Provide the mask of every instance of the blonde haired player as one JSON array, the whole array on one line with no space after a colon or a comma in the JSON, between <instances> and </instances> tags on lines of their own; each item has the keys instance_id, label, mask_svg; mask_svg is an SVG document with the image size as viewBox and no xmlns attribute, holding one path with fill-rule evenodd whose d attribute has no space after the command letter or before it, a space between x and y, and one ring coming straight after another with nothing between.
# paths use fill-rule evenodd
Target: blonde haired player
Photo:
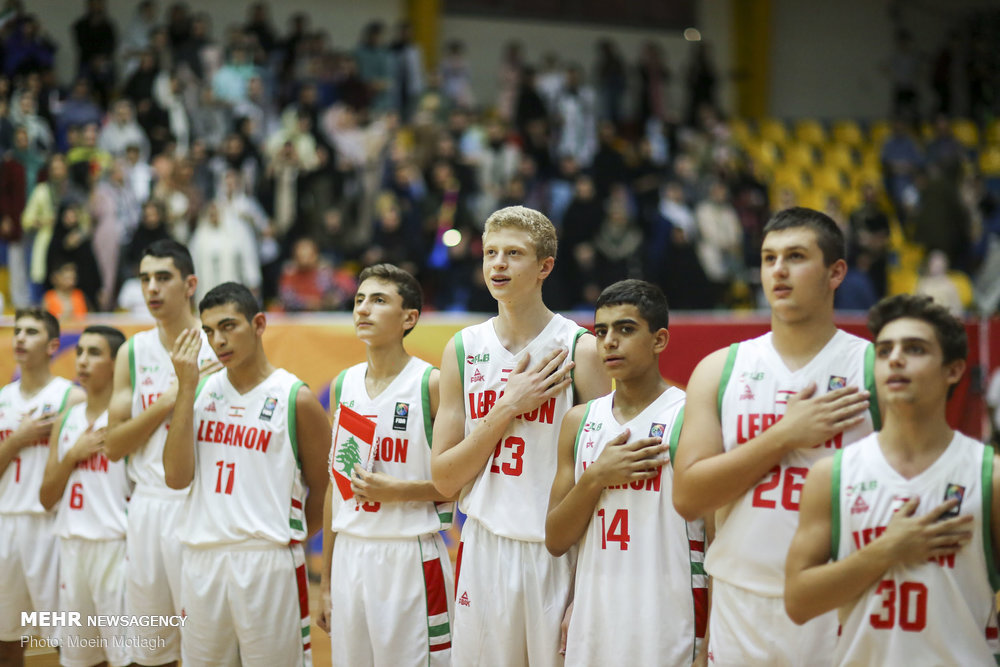
<instances>
[{"instance_id":1,"label":"blonde haired player","mask_svg":"<svg viewBox=\"0 0 1000 667\"><path fill-rule=\"evenodd\" d=\"M797 624L838 607L842 631L832 660L835 665L991 665L1000 660L995 595L1000 586L996 547L1000 542L1000 477L995 450L951 429L945 418L946 400L966 369L967 340L963 324L926 296L898 295L881 301L869 311L869 327L875 336L877 386L886 411L883 429L816 465L810 473L802 495L801 520L788 554L785 602L789 615Z\"/></svg>"},{"instance_id":2,"label":"blonde haired player","mask_svg":"<svg viewBox=\"0 0 1000 667\"><path fill-rule=\"evenodd\" d=\"M177 383L169 352L183 331L200 326L191 303L197 284L192 259L186 247L172 240L160 240L144 249L139 268L139 277L145 302L156 323L155 328L135 334L116 358L113 390L109 411L105 453L112 462L128 456L128 473L136 485L128 507L126 582L126 610L129 615L167 616L181 614L180 593L181 548L175 533L187 492L169 488L164 481L162 454L177 393ZM180 629L175 626L131 626L134 661L144 665L174 664L180 657ZM219 368L209 345L201 347L199 363L206 373Z\"/></svg>"},{"instance_id":3,"label":"blonde haired player","mask_svg":"<svg viewBox=\"0 0 1000 667\"><path fill-rule=\"evenodd\" d=\"M56 531L60 539L59 611L79 613L83 619L93 615L121 615L124 609L126 506L132 488L124 461L110 462L103 451L109 405L113 384L114 358L126 338L119 330L99 324L85 328L76 346L76 376L87 393L87 402L70 407L54 425L39 501L49 510L57 506ZM70 667L86 667L106 661L113 666L125 665L131 662L120 628L113 626L94 627L84 620L80 628L67 628L64 634L76 636L72 642L67 635L60 650L60 664Z\"/></svg>"},{"instance_id":4,"label":"blonde haired player","mask_svg":"<svg viewBox=\"0 0 1000 667\"><path fill-rule=\"evenodd\" d=\"M312 392L294 375L269 363L261 343L267 321L251 291L242 285L226 282L211 289L199 304L203 331L225 369L199 381L199 354L203 332L187 329L178 339L170 355L178 377L178 393L163 455L165 480L172 489L190 488L177 536L184 545L181 600L187 619L182 644L183 664L189 667L241 664L273 667L311 665L310 623L307 577L302 543L320 528L328 477L324 466L330 447L330 428L325 412Z\"/></svg>"},{"instance_id":5,"label":"blonde haired player","mask_svg":"<svg viewBox=\"0 0 1000 667\"><path fill-rule=\"evenodd\" d=\"M674 510L671 498L672 473L668 461L683 422L684 392L667 384L659 373L659 358L669 342L667 301L659 287L641 280L624 280L607 287L597 299L594 328L598 352L615 385L615 392L570 410L563 421L559 444L559 466L551 491L546 527L546 546L556 556L580 544L575 580L573 610L567 633L566 665L691 665L698 657L704 665L704 637L708 608L707 577L704 572L705 521L685 522ZM637 642L636 629L642 618L654 619L657 629Z\"/></svg>"},{"instance_id":6,"label":"blonde haired player","mask_svg":"<svg viewBox=\"0 0 1000 667\"><path fill-rule=\"evenodd\" d=\"M573 555L555 559L544 547L544 523L550 486L556 470L558 430L566 412L572 405L607 393L611 385L600 364L591 335L571 321L548 310L542 299L542 285L553 269L557 243L553 225L541 212L518 206L498 210L487 219L483 236L483 276L498 305L498 317L460 331L445 347L441 367L441 405L434 426L432 454L433 484L447 497L464 490L460 504L467 516L458 557L452 660L457 665L559 665L560 624L572 582Z\"/></svg>"},{"instance_id":7,"label":"blonde haired player","mask_svg":"<svg viewBox=\"0 0 1000 667\"><path fill-rule=\"evenodd\" d=\"M345 501L332 483L327 492L328 511L324 523L324 563L321 588L331 601L319 623L330 633L333 664L345 666L403 664L450 665L452 600L454 585L450 559L439 531L450 525L455 504L435 489L430 479L431 424L438 408L439 372L431 364L407 354L402 341L416 326L423 302L420 287L413 275L390 264L380 264L362 270L353 310L355 332L366 345L367 361L340 372L334 385L335 434L338 430L340 410L350 409L375 423L371 471L356 463L345 470L352 478L354 498Z\"/></svg>"},{"instance_id":8,"label":"blonde haired player","mask_svg":"<svg viewBox=\"0 0 1000 667\"><path fill-rule=\"evenodd\" d=\"M0 537L0 664L21 664L24 650L20 638L35 631L31 627L22 627L21 612L57 610L58 544L54 531L55 516L39 503L39 493L49 452L50 436L56 415L66 407L82 400L83 392L73 388L69 380L51 375L51 359L59 348L59 323L49 312L34 308L16 310L13 340L13 355L21 374L20 379L0 389Z\"/></svg>"},{"instance_id":9,"label":"blonde haired player","mask_svg":"<svg viewBox=\"0 0 1000 667\"><path fill-rule=\"evenodd\" d=\"M832 613L799 628L786 617L782 600L785 556L798 520L799 498L808 469L817 461L871 433L878 409L872 390L872 348L868 341L836 329L832 297L846 274L844 238L836 223L826 215L803 207L779 211L765 226L761 254L761 281L771 309L771 332L715 352L698 363L687 387L686 413L674 465L673 499L678 513L690 520L716 512L716 535L706 554L705 567L713 581L708 662L718 665L828 665L838 626Z\"/></svg>"}]
</instances>

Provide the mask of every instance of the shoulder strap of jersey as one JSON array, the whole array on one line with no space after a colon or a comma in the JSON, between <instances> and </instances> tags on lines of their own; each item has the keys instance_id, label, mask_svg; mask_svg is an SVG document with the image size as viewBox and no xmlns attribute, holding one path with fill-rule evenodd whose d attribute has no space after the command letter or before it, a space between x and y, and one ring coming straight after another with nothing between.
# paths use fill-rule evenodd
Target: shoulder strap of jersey
<instances>
[{"instance_id":1,"label":"shoulder strap of jersey","mask_svg":"<svg viewBox=\"0 0 1000 667\"><path fill-rule=\"evenodd\" d=\"M135 338L133 335L128 341L129 376L130 385L133 391L134 391L136 384L136 371L135 348Z\"/></svg>"},{"instance_id":2,"label":"shoulder strap of jersey","mask_svg":"<svg viewBox=\"0 0 1000 667\"><path fill-rule=\"evenodd\" d=\"M58 428L56 432L54 441L50 442L50 446L54 446L58 449L58 443L63 429L71 411L72 411L72 407L64 412L63 413L61 419L60 419ZM57 458L58 460L58 453Z\"/></svg>"},{"instance_id":3,"label":"shoulder strap of jersey","mask_svg":"<svg viewBox=\"0 0 1000 667\"><path fill-rule=\"evenodd\" d=\"M423 423L428 446L430 447L432 443L432 420L429 382L430 376L435 367L428 365L423 374L421 380L421 400L423 415Z\"/></svg>"},{"instance_id":4,"label":"shoulder strap of jersey","mask_svg":"<svg viewBox=\"0 0 1000 667\"><path fill-rule=\"evenodd\" d=\"M464 371L465 359L464 342L462 334L462 329L454 335L456 357L459 375L461 393L464 393Z\"/></svg>"},{"instance_id":5,"label":"shoulder strap of jersey","mask_svg":"<svg viewBox=\"0 0 1000 667\"><path fill-rule=\"evenodd\" d=\"M65 409L70 393L73 388L73 384L72 386L71 382L64 392L63 397L57 412L61 412Z\"/></svg>"},{"instance_id":6,"label":"shoulder strap of jersey","mask_svg":"<svg viewBox=\"0 0 1000 667\"><path fill-rule=\"evenodd\" d=\"M569 356L569 360L575 361L575 351L577 343L582 336L590 332L586 329L580 326L576 331L574 335ZM570 370L571 384L575 391L575 366Z\"/></svg>"},{"instance_id":7,"label":"shoulder strap of jersey","mask_svg":"<svg viewBox=\"0 0 1000 667\"><path fill-rule=\"evenodd\" d=\"M578 430L574 442L573 455L574 463L577 459L579 441L585 425L593 407L593 403L598 399L593 399L588 402L585 411L578 426Z\"/></svg>"},{"instance_id":8,"label":"shoulder strap of jersey","mask_svg":"<svg viewBox=\"0 0 1000 667\"><path fill-rule=\"evenodd\" d=\"M288 433L294 459L301 471L302 465L299 455L297 436L296 417L296 404L297 394L300 388L306 386L301 380L296 380L291 387L288 398Z\"/></svg>"},{"instance_id":9,"label":"shoulder strap of jersey","mask_svg":"<svg viewBox=\"0 0 1000 667\"><path fill-rule=\"evenodd\" d=\"M342 394L343 384L345 380L347 369L343 369L337 376L334 383L334 388L333 399L331 402L330 407L331 413L335 413L340 404L340 399Z\"/></svg>"},{"instance_id":10,"label":"shoulder strap of jersey","mask_svg":"<svg viewBox=\"0 0 1000 667\"><path fill-rule=\"evenodd\" d=\"M681 408L676 417L670 433L668 441L669 445L669 455L670 459L669 463L672 467L676 454L679 441L679 437L683 423L684 415L684 407Z\"/></svg>"},{"instance_id":11,"label":"shoulder strap of jersey","mask_svg":"<svg viewBox=\"0 0 1000 667\"><path fill-rule=\"evenodd\" d=\"M735 362L740 343L732 343L729 348L727 358L720 378L717 395L717 402L718 412L721 421L724 394L728 384Z\"/></svg>"},{"instance_id":12,"label":"shoulder strap of jersey","mask_svg":"<svg viewBox=\"0 0 1000 667\"><path fill-rule=\"evenodd\" d=\"M196 388L195 398L199 397L204 387L208 380L212 377L215 373L208 375L201 378L200 379Z\"/></svg>"},{"instance_id":13,"label":"shoulder strap of jersey","mask_svg":"<svg viewBox=\"0 0 1000 667\"><path fill-rule=\"evenodd\" d=\"M844 449L835 451L832 468L830 497L831 507L831 551L830 555L831 559L835 561L838 559L840 538L840 484L842 465L842 461Z\"/></svg>"},{"instance_id":14,"label":"shoulder strap of jersey","mask_svg":"<svg viewBox=\"0 0 1000 667\"><path fill-rule=\"evenodd\" d=\"M1000 576L995 559L992 537L992 500L993 490L992 486L993 468L995 452L992 446L984 445L981 482L982 486L982 520L983 542L988 575L990 583L994 592L1000 591Z\"/></svg>"},{"instance_id":15,"label":"shoulder strap of jersey","mask_svg":"<svg viewBox=\"0 0 1000 667\"><path fill-rule=\"evenodd\" d=\"M873 343L869 343L865 351L864 368L864 377L865 389L870 393L869 404L869 410L873 423L873 430L877 431L881 429L881 418L874 373L875 352Z\"/></svg>"}]
</instances>

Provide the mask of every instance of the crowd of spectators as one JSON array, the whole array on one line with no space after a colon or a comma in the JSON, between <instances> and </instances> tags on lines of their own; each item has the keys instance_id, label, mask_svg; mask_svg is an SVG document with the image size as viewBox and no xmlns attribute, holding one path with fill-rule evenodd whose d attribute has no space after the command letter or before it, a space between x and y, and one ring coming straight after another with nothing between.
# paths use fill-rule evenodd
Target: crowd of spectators
<instances>
[{"instance_id":1,"label":"crowd of spectators","mask_svg":"<svg viewBox=\"0 0 1000 667\"><path fill-rule=\"evenodd\" d=\"M600 40L592 68L562 61L555 52L529 64L517 43L509 44L498 66L495 99L475 99L465 43L447 42L437 68L426 68L408 25L369 24L355 45L331 44L327 34L304 14L294 14L284 35L272 24L267 3L249 5L245 23L226 27L221 36L211 17L178 1L162 11L153 0L140 1L124 26L107 14L104 0L90 0L72 29L76 77L57 81L54 57L69 57L18 0L9 0L0 16L0 227L12 305L49 302L63 313L134 308L136 270L143 246L166 236L190 245L203 292L220 281L237 280L255 290L269 307L289 311L350 309L354 277L367 264L390 261L413 272L424 286L429 307L441 310L490 310L493 306L480 273L480 232L488 213L504 205L523 204L546 212L560 232L557 272L546 284L547 303L558 310L590 307L603 286L622 278L641 277L660 283L677 310L755 306L761 228L774 208L795 204L792 192L773 198L774 191L735 142L716 100L717 74L707 43L695 42L683 71L675 72L659 44L645 44L636 63L627 63L613 40ZM857 210L845 211L833 200L827 210L845 226L859 282L846 291L844 307L859 307L886 292L889 218L902 220L915 241L942 251L950 266L974 273L1000 232L996 199L984 182L963 169L966 155L947 136L947 124L924 146L901 123L884 146L885 183L869 183ZM687 88L683 110L671 90Z\"/></svg>"}]
</instances>

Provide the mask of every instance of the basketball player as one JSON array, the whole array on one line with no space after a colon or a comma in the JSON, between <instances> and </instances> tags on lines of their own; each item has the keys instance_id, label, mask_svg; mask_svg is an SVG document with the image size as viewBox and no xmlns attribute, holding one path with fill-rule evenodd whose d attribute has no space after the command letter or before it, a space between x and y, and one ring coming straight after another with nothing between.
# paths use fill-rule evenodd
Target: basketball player
<instances>
[{"instance_id":1,"label":"basketball player","mask_svg":"<svg viewBox=\"0 0 1000 667\"><path fill-rule=\"evenodd\" d=\"M332 567L324 566L322 588L330 594L329 624L333 664L346 666L399 664L450 665L453 577L450 559L439 531L450 526L454 504L437 491L430 479L430 450L432 421L438 407L439 372L433 366L406 353L402 340L416 326L423 302L420 287L413 275L392 265L381 264L363 269L354 303L355 334L366 344L367 361L342 371L335 380L333 410L342 405L370 418L376 425L371 472L356 463L345 470L352 475L354 499L346 501L329 485L327 494L331 502L332 524L325 524L324 553L330 552Z\"/></svg>"},{"instance_id":2,"label":"basketball player","mask_svg":"<svg viewBox=\"0 0 1000 667\"><path fill-rule=\"evenodd\" d=\"M566 411L574 404L608 393L610 384L600 365L591 335L571 321L548 310L542 299L542 285L553 269L556 251L555 227L541 212L515 205L495 212L486 220L483 238L483 274L489 289L498 304L499 316L461 331L445 346L441 367L441 405L434 427L432 469L435 486L447 497L466 488L460 505L467 516L457 563L456 605L452 659L458 665L559 665L560 622L572 581L573 557L554 558L546 551L544 525L549 491L556 469L558 430Z\"/></svg>"},{"instance_id":3,"label":"basketball player","mask_svg":"<svg viewBox=\"0 0 1000 667\"><path fill-rule=\"evenodd\" d=\"M762 247L761 281L771 309L771 332L715 352L698 363L687 388L687 408L674 465L673 499L678 512L690 521L716 510L717 532L706 556L706 569L713 581L712 608L709 637L709 663L719 665L827 665L836 635L836 619L831 613L799 629L783 611L784 560L798 519L799 497L808 469L818 460L872 432L878 406L871 392L871 344L835 328L833 295L846 273L843 234L829 216L806 208L792 208L778 212L765 226Z\"/></svg>"},{"instance_id":4,"label":"basketball player","mask_svg":"<svg viewBox=\"0 0 1000 667\"><path fill-rule=\"evenodd\" d=\"M202 332L188 328L178 339L171 354L178 382L178 394L163 456L166 483L178 491L191 485L178 535L185 547L182 574L182 602L187 618L181 649L185 666L252 665L311 665L308 586L302 541L320 529L328 476L324 467L330 447L330 424L319 401L297 377L270 364L261 345L267 320L247 287L231 282L213 287L199 303L203 330L225 370L200 379L199 365Z\"/></svg>"},{"instance_id":5,"label":"basketball player","mask_svg":"<svg viewBox=\"0 0 1000 667\"><path fill-rule=\"evenodd\" d=\"M186 247L172 240L161 240L153 243L144 250L139 269L139 277L146 304L157 325L130 338L126 350L116 356L113 391L109 411L105 453L112 462L128 456L128 473L136 486L128 507L126 605L127 614L165 616L181 614L180 595L181 548L174 534L187 492L168 488L164 480L162 453L177 392L177 384L169 353L181 332L200 326L191 304L197 283L191 256ZM131 626L135 662L144 665L173 664L180 658L180 629L172 626ZM209 346L204 345L199 361L208 373L219 368Z\"/></svg>"},{"instance_id":6,"label":"basketball player","mask_svg":"<svg viewBox=\"0 0 1000 667\"><path fill-rule=\"evenodd\" d=\"M963 325L943 308L924 296L900 295L880 301L869 313L869 327L876 338L876 383L886 411L883 430L815 465L809 475L802 494L801 519L788 556L785 597L788 614L798 623L839 607L842 630L834 655L836 665L995 665L998 652L995 593L1000 585L995 547L1000 542L1000 470L994 450L950 428L945 418L946 399L966 368L967 341Z\"/></svg>"},{"instance_id":7,"label":"basketball player","mask_svg":"<svg viewBox=\"0 0 1000 667\"><path fill-rule=\"evenodd\" d=\"M30 634L35 630L21 625L21 611L57 611L58 544L54 531L54 515L46 510L38 500L48 454L49 438L56 415L66 407L82 401L84 392L74 388L68 379L53 376L50 369L51 360L59 348L59 322L49 313L37 308L16 310L13 341L13 353L21 378L0 389L0 537L0 664L21 665L23 660L22 636Z\"/></svg>"},{"instance_id":8,"label":"basketball player","mask_svg":"<svg viewBox=\"0 0 1000 667\"><path fill-rule=\"evenodd\" d=\"M707 579L703 570L705 527L703 521L685 522L672 507L669 449L675 447L683 418L684 392L667 384L659 373L659 358L669 342L667 301L659 287L641 280L624 280L607 287L597 300L594 328L599 356L615 385L615 392L571 409L563 420L559 443L559 466L551 491L546 526L546 546L557 557L581 541L575 578L573 610L566 645L566 665L692 665L704 634L707 617ZM654 619L656 629L636 642L636 628L642 626L642 618Z\"/></svg>"},{"instance_id":9,"label":"basketball player","mask_svg":"<svg viewBox=\"0 0 1000 667\"><path fill-rule=\"evenodd\" d=\"M115 355L125 341L125 335L111 327L96 325L84 329L76 348L77 378L86 392L86 403L76 405L61 415L54 427L39 500L48 510L57 506L56 532L60 538L60 573L59 610L66 612L78 612L84 620L91 615L121 615L124 609L126 506L131 489L124 461L110 462L102 450L106 431L108 406L112 392ZM81 626L68 629L79 641L64 641L60 653L60 663L72 667L106 663L114 666L130 664L129 652L121 642L117 627L97 627L83 621Z\"/></svg>"}]
</instances>

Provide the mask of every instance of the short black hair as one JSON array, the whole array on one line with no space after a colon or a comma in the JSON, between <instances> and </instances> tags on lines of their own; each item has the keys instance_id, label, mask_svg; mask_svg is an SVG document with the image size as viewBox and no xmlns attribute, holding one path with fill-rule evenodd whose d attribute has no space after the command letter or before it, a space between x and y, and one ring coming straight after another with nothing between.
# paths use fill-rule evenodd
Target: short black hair
<instances>
[{"instance_id":1,"label":"short black hair","mask_svg":"<svg viewBox=\"0 0 1000 667\"><path fill-rule=\"evenodd\" d=\"M423 297L422 291L419 283L414 276L404 269L388 263L381 263L364 268L358 278L358 286L368 278L372 278L388 282L394 285L402 299L402 308L407 309L415 309L420 313L422 309ZM404 332L404 337L414 329L410 328Z\"/></svg>"},{"instance_id":2,"label":"short black hair","mask_svg":"<svg viewBox=\"0 0 1000 667\"><path fill-rule=\"evenodd\" d=\"M226 282L213 287L202 299L199 304L199 312L203 313L207 309L229 304L235 305L240 313L245 316L247 320L251 321L257 313L261 312L261 308L257 299L247 287L241 284L233 282Z\"/></svg>"},{"instance_id":3,"label":"short black hair","mask_svg":"<svg viewBox=\"0 0 1000 667\"><path fill-rule=\"evenodd\" d=\"M94 334L102 336L106 341L109 347L111 359L116 359L118 351L124 343L126 339L125 335L118 329L104 325L90 325L85 328L81 335L86 334Z\"/></svg>"},{"instance_id":4,"label":"short black hair","mask_svg":"<svg viewBox=\"0 0 1000 667\"><path fill-rule=\"evenodd\" d=\"M627 279L616 282L604 289L596 301L595 312L603 307L618 305L632 305L636 307L640 315L647 323L651 332L669 328L669 309L667 299L660 287L647 281L635 279Z\"/></svg>"},{"instance_id":5,"label":"short black hair","mask_svg":"<svg viewBox=\"0 0 1000 667\"><path fill-rule=\"evenodd\" d=\"M889 323L900 318L910 318L924 321L933 327L942 351L944 364L966 359L968 354L968 342L964 324L943 306L933 301L931 297L924 295L899 294L882 299L868 311L868 328L877 340L879 332Z\"/></svg>"},{"instance_id":6,"label":"short black hair","mask_svg":"<svg viewBox=\"0 0 1000 667\"><path fill-rule=\"evenodd\" d=\"M15 315L15 321L23 317L31 318L42 322L46 330L49 340L59 339L60 335L60 325L58 319L47 310L37 307L16 308Z\"/></svg>"},{"instance_id":7,"label":"short black hair","mask_svg":"<svg viewBox=\"0 0 1000 667\"><path fill-rule=\"evenodd\" d=\"M792 207L778 212L765 224L763 231L764 239L769 233L801 227L806 227L814 231L818 245L822 252L825 266L830 266L838 260L845 259L846 253L846 245L843 233L834 220L824 213L804 207Z\"/></svg>"},{"instance_id":8,"label":"short black hair","mask_svg":"<svg viewBox=\"0 0 1000 667\"><path fill-rule=\"evenodd\" d=\"M193 261L191 254L187 247L177 241L170 239L160 239L152 243L145 248L142 253L142 258L149 256L157 258L170 258L180 273L182 278L186 278L195 273ZM161 219L161 224L166 222Z\"/></svg>"}]
</instances>

